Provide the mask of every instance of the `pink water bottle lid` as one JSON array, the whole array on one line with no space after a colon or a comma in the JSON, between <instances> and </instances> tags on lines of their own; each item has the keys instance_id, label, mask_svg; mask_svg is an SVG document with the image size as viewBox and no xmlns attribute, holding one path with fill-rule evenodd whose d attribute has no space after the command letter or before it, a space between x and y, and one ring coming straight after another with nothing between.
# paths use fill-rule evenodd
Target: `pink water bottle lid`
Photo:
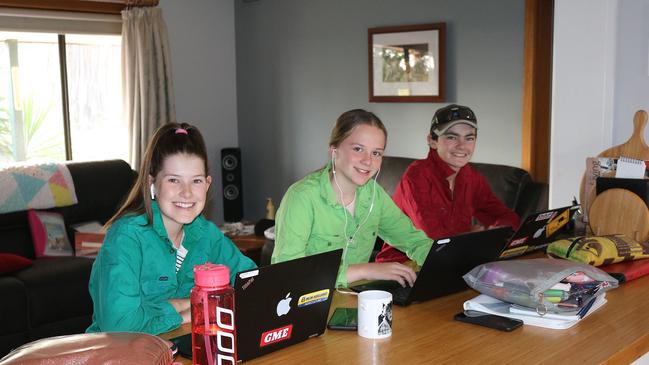
<instances>
[{"instance_id":1,"label":"pink water bottle lid","mask_svg":"<svg viewBox=\"0 0 649 365\"><path fill-rule=\"evenodd\" d=\"M207 263L202 265L198 265L194 267L194 278L196 286L205 287L220 287L228 285L230 281L230 271L228 267L224 265Z\"/></svg>"}]
</instances>

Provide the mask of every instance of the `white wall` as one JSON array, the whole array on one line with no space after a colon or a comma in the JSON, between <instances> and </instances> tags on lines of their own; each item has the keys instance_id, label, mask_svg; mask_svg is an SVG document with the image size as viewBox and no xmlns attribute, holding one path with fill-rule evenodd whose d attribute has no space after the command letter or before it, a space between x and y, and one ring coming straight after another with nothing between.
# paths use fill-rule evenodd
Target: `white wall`
<instances>
[{"instance_id":1,"label":"white wall","mask_svg":"<svg viewBox=\"0 0 649 365\"><path fill-rule=\"evenodd\" d=\"M649 0L556 0L555 4L552 117L550 176L550 206L554 207L567 204L573 196L578 196L581 178L585 168L585 159L626 141L632 133L634 113L639 109L649 110ZM649 135L649 131L645 131L645 139Z\"/></svg>"},{"instance_id":2,"label":"white wall","mask_svg":"<svg viewBox=\"0 0 649 365\"><path fill-rule=\"evenodd\" d=\"M210 194L211 198L205 211L207 217L221 223L223 219L222 211L220 153L221 148L238 146L236 99L235 31L234 22L234 0L194 0L190 1L168 0L161 0L160 4L167 24L171 51L173 77L177 116L178 121L187 121L197 126L201 130L206 142L210 161L210 170L213 180Z\"/></svg>"},{"instance_id":3,"label":"white wall","mask_svg":"<svg viewBox=\"0 0 649 365\"><path fill-rule=\"evenodd\" d=\"M552 93L549 206L554 207L570 204L573 197L579 197L579 186L585 167L585 159L589 156L594 156L611 146L611 139L613 108L613 92L615 61L616 11L616 0L557 0L555 4L554 23L553 76Z\"/></svg>"},{"instance_id":4,"label":"white wall","mask_svg":"<svg viewBox=\"0 0 649 365\"><path fill-rule=\"evenodd\" d=\"M617 51L614 105L614 112L613 145L624 143L631 135L633 131L633 115L639 109L649 111L649 0L618 0L618 20ZM649 135L649 131L645 130L645 139Z\"/></svg>"}]
</instances>

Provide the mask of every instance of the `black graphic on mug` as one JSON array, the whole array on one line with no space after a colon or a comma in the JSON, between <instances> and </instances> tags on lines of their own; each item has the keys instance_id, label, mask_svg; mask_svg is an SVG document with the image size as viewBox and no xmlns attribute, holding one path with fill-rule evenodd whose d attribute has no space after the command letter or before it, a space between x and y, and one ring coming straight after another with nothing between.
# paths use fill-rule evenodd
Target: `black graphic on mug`
<instances>
[{"instance_id":1,"label":"black graphic on mug","mask_svg":"<svg viewBox=\"0 0 649 365\"><path fill-rule=\"evenodd\" d=\"M383 335L391 333L392 317L392 302L387 303L383 305L382 313L378 317L378 335Z\"/></svg>"}]
</instances>

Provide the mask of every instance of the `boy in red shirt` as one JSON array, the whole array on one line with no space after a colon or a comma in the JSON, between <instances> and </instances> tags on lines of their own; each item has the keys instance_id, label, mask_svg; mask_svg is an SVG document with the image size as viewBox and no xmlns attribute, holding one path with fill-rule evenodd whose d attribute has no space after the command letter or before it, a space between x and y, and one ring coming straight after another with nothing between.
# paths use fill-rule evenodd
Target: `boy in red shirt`
<instances>
[{"instance_id":1,"label":"boy in red shirt","mask_svg":"<svg viewBox=\"0 0 649 365\"><path fill-rule=\"evenodd\" d=\"M474 152L477 135L477 119L471 108L453 104L437 110L432 120L430 132L427 138L430 149L426 159L414 161L408 168L402 177L393 196L393 200L410 219L416 227L425 231L429 238L436 239L465 232L500 226L518 227L520 220L517 214L508 208L494 195L485 178L468 164ZM408 260L407 256L400 251L385 243L376 258L378 262L396 261L403 262Z\"/></svg>"}]
</instances>

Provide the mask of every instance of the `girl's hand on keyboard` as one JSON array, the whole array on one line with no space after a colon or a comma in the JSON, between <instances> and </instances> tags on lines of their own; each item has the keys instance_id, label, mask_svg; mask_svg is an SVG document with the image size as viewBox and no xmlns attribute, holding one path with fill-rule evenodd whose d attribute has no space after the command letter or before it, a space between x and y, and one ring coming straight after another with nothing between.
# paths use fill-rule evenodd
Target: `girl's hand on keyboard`
<instances>
[{"instance_id":1,"label":"girl's hand on keyboard","mask_svg":"<svg viewBox=\"0 0 649 365\"><path fill-rule=\"evenodd\" d=\"M396 281L403 287L413 285L416 279L416 275L412 268L400 263L392 262L388 262L384 263L373 263L350 265L347 272L347 279L350 283L355 281L364 279L371 280L391 280Z\"/></svg>"}]
</instances>

